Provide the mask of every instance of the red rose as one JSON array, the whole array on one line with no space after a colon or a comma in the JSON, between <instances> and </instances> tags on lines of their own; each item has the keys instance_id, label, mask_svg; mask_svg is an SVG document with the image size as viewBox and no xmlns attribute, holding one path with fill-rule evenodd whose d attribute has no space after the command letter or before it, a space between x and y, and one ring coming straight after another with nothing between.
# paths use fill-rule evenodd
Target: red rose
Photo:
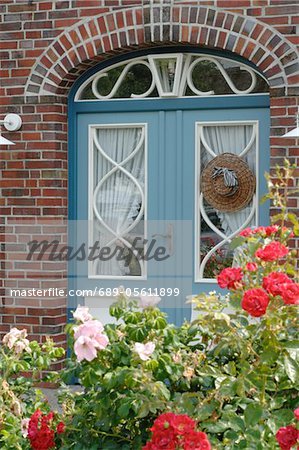
<instances>
[{"instance_id":1,"label":"red rose","mask_svg":"<svg viewBox=\"0 0 299 450\"><path fill-rule=\"evenodd\" d=\"M221 288L236 289L243 276L243 273L241 268L224 268L217 277L217 280L218 284Z\"/></svg>"},{"instance_id":2,"label":"red rose","mask_svg":"<svg viewBox=\"0 0 299 450\"><path fill-rule=\"evenodd\" d=\"M285 273L279 272L273 272L268 275L268 276L263 278L263 288L270 294L274 296L279 295L280 295L280 287L283 283L287 283L292 281Z\"/></svg>"},{"instance_id":3,"label":"red rose","mask_svg":"<svg viewBox=\"0 0 299 450\"><path fill-rule=\"evenodd\" d=\"M48 415L43 415L40 410L36 410L34 414L31 416L28 427L28 438L30 442L32 450L49 450L55 448L55 444L54 439L55 435L54 431L50 427L54 415L51 411Z\"/></svg>"},{"instance_id":4,"label":"red rose","mask_svg":"<svg viewBox=\"0 0 299 450\"><path fill-rule=\"evenodd\" d=\"M278 232L279 228L279 226L277 225L271 225L273 226L269 226L265 227L265 232L266 236L269 236Z\"/></svg>"},{"instance_id":5,"label":"red rose","mask_svg":"<svg viewBox=\"0 0 299 450\"><path fill-rule=\"evenodd\" d=\"M294 427L290 425L290 426L280 428L277 432L276 435L276 439L279 445L282 450L290 450L297 443L299 436L299 434L295 427Z\"/></svg>"},{"instance_id":6,"label":"red rose","mask_svg":"<svg viewBox=\"0 0 299 450\"><path fill-rule=\"evenodd\" d=\"M262 248L258 249L255 254L255 256L264 261L274 261L287 255L289 251L289 249L285 246L279 242L275 241L273 241Z\"/></svg>"},{"instance_id":7,"label":"red rose","mask_svg":"<svg viewBox=\"0 0 299 450\"><path fill-rule=\"evenodd\" d=\"M273 234L278 233L276 232L280 229L279 228L277 225L272 225L274 226L268 226L266 227L262 226L258 227L254 230L254 234L258 233L264 236L270 236Z\"/></svg>"},{"instance_id":8,"label":"red rose","mask_svg":"<svg viewBox=\"0 0 299 450\"><path fill-rule=\"evenodd\" d=\"M211 446L208 440L208 438L206 434L202 432L192 431L185 436L183 442L183 446L184 450L211 450Z\"/></svg>"},{"instance_id":9,"label":"red rose","mask_svg":"<svg viewBox=\"0 0 299 450\"><path fill-rule=\"evenodd\" d=\"M255 288L249 290L245 292L241 304L242 308L249 313L252 317L259 317L265 314L267 307L269 303L269 297L263 289L259 288Z\"/></svg>"},{"instance_id":10,"label":"red rose","mask_svg":"<svg viewBox=\"0 0 299 450\"><path fill-rule=\"evenodd\" d=\"M250 228L246 228L242 230L239 234L239 235L243 237L247 237L253 234L253 230Z\"/></svg>"},{"instance_id":11,"label":"red rose","mask_svg":"<svg viewBox=\"0 0 299 450\"><path fill-rule=\"evenodd\" d=\"M280 285L280 294L285 304L292 304L296 305L299 304L299 284L292 282L287 282L289 283L284 283Z\"/></svg>"},{"instance_id":12,"label":"red rose","mask_svg":"<svg viewBox=\"0 0 299 450\"><path fill-rule=\"evenodd\" d=\"M59 422L57 425L57 426L56 430L57 434L61 434L65 432L65 424L63 422Z\"/></svg>"},{"instance_id":13,"label":"red rose","mask_svg":"<svg viewBox=\"0 0 299 450\"><path fill-rule=\"evenodd\" d=\"M171 424L176 415L174 413L168 412L170 413L165 413L156 418L151 429L149 429L153 432L160 431L160 430L169 429L171 426Z\"/></svg>"},{"instance_id":14,"label":"red rose","mask_svg":"<svg viewBox=\"0 0 299 450\"><path fill-rule=\"evenodd\" d=\"M182 415L176 415L172 418L170 423L175 433L179 434L183 434L191 432L195 430L196 422L188 416L186 415L180 414Z\"/></svg>"},{"instance_id":15,"label":"red rose","mask_svg":"<svg viewBox=\"0 0 299 450\"><path fill-rule=\"evenodd\" d=\"M188 416L183 414L179 415L172 413L164 413L155 420L151 429L152 433L151 441L146 444L141 450L177 450L178 448L186 450L211 450L211 446L205 433L196 431L196 422Z\"/></svg>"},{"instance_id":16,"label":"red rose","mask_svg":"<svg viewBox=\"0 0 299 450\"><path fill-rule=\"evenodd\" d=\"M176 450L177 445L178 441L175 435L169 430L165 430L163 431L157 431L152 437L151 443L152 445L151 450Z\"/></svg>"},{"instance_id":17,"label":"red rose","mask_svg":"<svg viewBox=\"0 0 299 450\"><path fill-rule=\"evenodd\" d=\"M297 420L299 420L299 407L294 410L294 415Z\"/></svg>"}]
</instances>

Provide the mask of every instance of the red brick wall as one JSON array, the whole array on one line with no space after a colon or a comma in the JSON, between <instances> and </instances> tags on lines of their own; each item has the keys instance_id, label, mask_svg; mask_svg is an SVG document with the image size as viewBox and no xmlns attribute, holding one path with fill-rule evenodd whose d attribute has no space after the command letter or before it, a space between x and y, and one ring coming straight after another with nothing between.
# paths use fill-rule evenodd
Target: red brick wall
<instances>
[{"instance_id":1,"label":"red brick wall","mask_svg":"<svg viewBox=\"0 0 299 450\"><path fill-rule=\"evenodd\" d=\"M281 162L285 156L298 165L299 151L295 140L286 140L279 137L294 125L294 118L298 108L299 78L298 48L299 6L298 0L241 0L163 1L131 0L69 0L65 1L29 0L0 0L0 117L9 112L19 113L24 121L21 130L6 136L17 144L12 148L1 147L0 208L2 244L0 255L1 262L2 295L0 331L4 332L14 325L27 327L32 335L41 340L50 333L57 342L64 343L63 326L66 320L65 298L12 298L6 295L3 287L57 287L66 288L66 264L34 262L29 271L10 263L9 254L23 251L26 240L35 233L31 223L41 218L61 220L67 216L67 94L73 83L84 70L115 53L126 52L141 47L174 43L229 50L254 62L268 77L270 85L272 126L271 131L271 166ZM16 238L11 222L17 219L29 221L29 229ZM290 208L298 209L298 197L290 199Z\"/></svg>"}]
</instances>

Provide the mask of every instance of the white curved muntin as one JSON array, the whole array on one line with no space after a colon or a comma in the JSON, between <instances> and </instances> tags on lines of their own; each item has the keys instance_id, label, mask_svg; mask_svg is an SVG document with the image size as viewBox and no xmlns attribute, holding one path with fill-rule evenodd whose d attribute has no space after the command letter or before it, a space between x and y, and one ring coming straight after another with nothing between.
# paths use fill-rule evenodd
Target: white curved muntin
<instances>
[{"instance_id":1,"label":"white curved muntin","mask_svg":"<svg viewBox=\"0 0 299 450\"><path fill-rule=\"evenodd\" d=\"M255 125L251 123L252 129L252 133L248 142L248 143L244 149L238 156L242 158L243 157L249 152L253 145L255 141L256 137L257 130ZM206 150L211 156L213 158L217 157L217 155L211 148L208 144L205 137L204 130L204 129L208 127L210 125L205 125L207 126L202 126L201 138L201 142L205 148ZM233 122L232 124L231 122L230 126L234 126ZM237 122L236 126L240 125Z\"/></svg>"},{"instance_id":2,"label":"white curved muntin","mask_svg":"<svg viewBox=\"0 0 299 450\"><path fill-rule=\"evenodd\" d=\"M135 156L140 150L145 141L145 130L142 126L140 138L136 146L130 154L122 161L118 163L111 158L104 150L101 146L95 133L93 133L93 142L96 148L104 158L112 164L113 168L105 174L105 176L99 181L94 190L93 195L93 201L92 205L93 211L98 221L108 232L115 237L105 244L108 247L117 241L122 242L125 246L131 250L139 264L141 272L141 276L145 276L145 266L144 262L140 257L138 252L124 236L132 230L141 221L145 208L145 195L141 185L130 172L126 170L123 166ZM132 223L128 227L121 231L121 233L115 230L108 225L103 218L97 208L96 201L97 195L101 188L108 178L112 176L116 171L120 171L126 175L135 185L140 192L141 200L141 206L137 216Z\"/></svg>"},{"instance_id":3,"label":"white curved muntin","mask_svg":"<svg viewBox=\"0 0 299 450\"><path fill-rule=\"evenodd\" d=\"M195 88L192 77L194 68L199 62L204 61L209 61L216 65L226 82L229 86L233 93L237 94L242 95L251 93L254 89L256 85L256 75L252 69L244 65L239 65L240 69L249 73L251 77L251 84L247 89L243 90L239 90L235 85L224 68L216 57L208 57L204 56L198 58L194 60L188 69L187 79L188 85L193 92L198 96L207 95L214 95L214 91L201 91Z\"/></svg>"},{"instance_id":4,"label":"white curved muntin","mask_svg":"<svg viewBox=\"0 0 299 450\"><path fill-rule=\"evenodd\" d=\"M206 140L204 134L204 127L202 127L201 140L202 143L207 151L212 157L213 158L217 157L217 154L211 149Z\"/></svg>"},{"instance_id":5,"label":"white curved muntin","mask_svg":"<svg viewBox=\"0 0 299 450\"><path fill-rule=\"evenodd\" d=\"M207 214L206 214L203 202L203 195L201 192L199 202L199 206L201 214L205 221L213 231L223 239L225 239L228 237L218 229L210 220Z\"/></svg>"},{"instance_id":6,"label":"white curved muntin","mask_svg":"<svg viewBox=\"0 0 299 450\"><path fill-rule=\"evenodd\" d=\"M240 233L241 230L247 227L251 221L255 213L256 196L254 194L252 201L252 207L250 213L244 223L234 232L227 236L217 230L217 233L220 237L220 232L223 238L224 239L217 244L205 255L204 259L200 262L199 269L199 276L202 280L204 277L204 271L206 264L211 256L220 248L224 246L226 243L230 243L233 238ZM205 213L205 219L207 224L216 232L215 227L209 219ZM200 205L204 210L203 203L203 196L201 193L200 200Z\"/></svg>"},{"instance_id":7,"label":"white curved muntin","mask_svg":"<svg viewBox=\"0 0 299 450\"><path fill-rule=\"evenodd\" d=\"M193 92L194 93L199 96L206 95L214 95L215 93L213 90L209 91L201 91L195 87L193 81L192 77L193 73L193 70L198 63L202 60L209 60L209 58L198 58L192 62L187 71L187 84Z\"/></svg>"},{"instance_id":8,"label":"white curved muntin","mask_svg":"<svg viewBox=\"0 0 299 450\"><path fill-rule=\"evenodd\" d=\"M143 60L138 60L130 62L126 65L112 89L109 94L105 95L101 95L98 90L98 84L99 80L105 77L108 77L108 71L101 73L94 78L92 82L92 91L96 98L100 100L105 100L110 99L114 97L126 76L129 71L133 66L138 65L143 65L149 68L150 72L152 76L152 80L150 88L142 94L136 94L132 93L131 96L133 98L145 98L149 96L155 87L155 81L153 76L151 67L149 63ZM115 68L115 66L112 67Z\"/></svg>"},{"instance_id":9,"label":"white curved muntin","mask_svg":"<svg viewBox=\"0 0 299 450\"><path fill-rule=\"evenodd\" d=\"M151 54L141 57L128 59L105 68L88 78L79 88L75 96L75 101L99 101L108 100L116 98L117 91L124 81L126 76L132 67L139 64L146 66L149 70L152 78L150 87L147 91L141 94L131 94L130 99L141 99L148 98L155 88L157 88L158 96L162 98L173 97L187 97L185 93L188 86L195 96L206 96L215 95L214 91L201 91L195 87L192 76L193 71L197 64L203 61L209 61L215 65L235 96L236 95L247 95L252 93L256 85L257 80L257 76L265 79L258 71L252 68L247 65L228 58L208 55L199 56L199 53L170 53L168 54ZM163 89L158 73L158 66L155 64L163 59L164 61L176 59L175 78L175 85L172 92ZM247 89L241 90L237 88L224 67L225 61L230 61L234 63L236 67L250 74L251 78L250 86ZM98 83L102 78L107 77L109 72L114 69L122 66L124 67L120 75L109 94L105 95L100 94L98 88ZM85 89L90 83L94 99L84 99L82 95ZM127 98L122 100L129 100Z\"/></svg>"},{"instance_id":10,"label":"white curved muntin","mask_svg":"<svg viewBox=\"0 0 299 450\"><path fill-rule=\"evenodd\" d=\"M139 222L141 218L144 211L144 206L145 200L144 193L142 187L132 174L123 167L129 160L131 160L140 149L144 142L145 133L143 128L139 142L134 150L120 163L116 163L113 159L109 157L106 153L101 147L95 135L94 138L94 142L97 148L100 152L104 158L105 158L114 166L99 182L96 187L94 191L93 197L93 209L98 219L105 228L114 235L118 238L122 237L112 229L106 224L104 220L99 213L96 206L96 199L98 192L102 186L105 182L111 175L119 170L125 174L135 184L139 191L141 195L141 207L137 217L133 223L128 227L122 231L122 235L127 233L133 229Z\"/></svg>"}]
</instances>

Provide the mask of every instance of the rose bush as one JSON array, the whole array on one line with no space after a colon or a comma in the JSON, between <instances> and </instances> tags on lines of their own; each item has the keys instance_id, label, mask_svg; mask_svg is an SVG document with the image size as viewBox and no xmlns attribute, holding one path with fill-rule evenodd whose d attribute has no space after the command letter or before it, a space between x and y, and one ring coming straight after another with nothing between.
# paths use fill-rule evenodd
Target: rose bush
<instances>
[{"instance_id":1,"label":"rose bush","mask_svg":"<svg viewBox=\"0 0 299 450\"><path fill-rule=\"evenodd\" d=\"M295 256L288 246L288 240L294 235L299 236L298 218L287 211L281 195L281 187L287 187L292 173L287 163L283 172L277 171L278 185L271 183L269 196L281 212L273 218L283 224L244 229L231 245L235 252L233 267L225 267L218 276L219 288L228 290L221 295L214 292L199 295L193 300L199 312L197 321L177 327L167 322L166 315L158 309L159 297L128 298L121 292L115 304L111 306L110 313L116 322L103 326L100 321L92 317L87 308L80 306L73 312L74 322L67 326L69 345L73 352L60 376L62 381L60 398L62 414L53 413L32 387L36 375L62 354L62 349L55 349L49 340L41 346L35 342L29 342L25 330L12 329L4 338L0 353L0 447L5 449L62 450L242 450L295 450L298 445L297 420L299 416L298 386L299 382L298 356L299 352L298 319L299 287ZM78 391L70 390L66 383L76 378L84 390ZM21 376L22 372L32 371L32 380ZM293 230L284 227L287 222L293 223Z\"/></svg>"},{"instance_id":2,"label":"rose bush","mask_svg":"<svg viewBox=\"0 0 299 450\"><path fill-rule=\"evenodd\" d=\"M205 359L198 375L204 395L200 394L198 417L201 429L209 433L213 449L278 449L276 432L281 428L279 435L286 442L294 438L295 432L291 433L291 429L284 430L293 416L293 410L298 404L298 393L297 388L299 379L298 356L299 347L297 322L298 284L295 278L294 263L295 259L287 246L287 240L292 234L292 230L276 227L260 227L254 230L248 229L239 236L233 244L236 249L235 267L219 274L218 281L220 286L224 287L223 279L226 279L225 287L231 287L229 296L209 295L202 295L197 298L197 306L201 313L197 321L200 332L199 341L205 347ZM284 248L282 253L276 252L275 257L261 259L259 250L267 248Z\"/></svg>"},{"instance_id":3,"label":"rose bush","mask_svg":"<svg viewBox=\"0 0 299 450\"><path fill-rule=\"evenodd\" d=\"M37 341L28 341L26 329L20 330L16 328L12 328L3 338L0 348L0 448L7 450L24 450L32 448L27 437L28 433L28 427L31 415L39 408L49 412L49 406L45 401L44 396L41 391L37 389L35 385L40 381L57 381L57 374L49 371L51 364L64 355L64 350L61 348L56 348L52 340L47 339L45 343L40 345ZM49 372L41 379L41 373L46 370Z\"/></svg>"},{"instance_id":4,"label":"rose bush","mask_svg":"<svg viewBox=\"0 0 299 450\"><path fill-rule=\"evenodd\" d=\"M218 281L220 287L229 289L229 294L224 296L214 294L197 296L196 303L200 314L197 321L199 332L198 341L202 346L205 357L193 380L197 387L197 393L182 394L179 399L183 411L191 414L195 411L201 429L208 433L214 449L287 449L296 448L296 425L289 425L293 418L293 411L298 405L298 387L299 377L298 356L299 352L298 325L298 275L295 252L288 249L288 240L294 236L299 236L299 228L298 217L287 211L285 194L292 178L292 170L287 161L283 169L277 169L275 185L269 177L269 193L266 197L271 199L280 212L272 219L280 222L282 226L275 225L244 229L231 245L235 250L234 267L226 270L219 274ZM293 224L293 229L285 228L286 223Z\"/></svg>"},{"instance_id":5,"label":"rose bush","mask_svg":"<svg viewBox=\"0 0 299 450\"><path fill-rule=\"evenodd\" d=\"M167 323L166 316L156 306L159 300L157 297L136 299L129 299L122 293L118 300L110 309L111 316L117 319L117 323L102 326L99 321L90 318L86 309L83 313L82 307L74 313L75 323L67 327L74 345L75 351L63 376L67 382L67 377L77 377L84 389L81 393L64 392L62 397L66 430L63 436L63 449L77 448L83 449L86 442L90 443L90 449L141 449L149 437L149 430L155 418L162 412L171 411L173 398L180 392L188 392L191 388L190 380L194 371L202 356L191 344L198 330L187 323L180 327ZM81 337L91 339L85 350L76 348L76 344Z\"/></svg>"}]
</instances>

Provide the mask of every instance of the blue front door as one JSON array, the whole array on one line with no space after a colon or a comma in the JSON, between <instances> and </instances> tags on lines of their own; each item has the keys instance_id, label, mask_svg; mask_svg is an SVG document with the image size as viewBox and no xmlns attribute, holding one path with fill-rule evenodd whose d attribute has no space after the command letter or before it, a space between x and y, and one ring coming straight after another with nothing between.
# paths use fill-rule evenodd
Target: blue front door
<instances>
[{"instance_id":1,"label":"blue front door","mask_svg":"<svg viewBox=\"0 0 299 450\"><path fill-rule=\"evenodd\" d=\"M200 186L201 144L200 132L205 126L222 127L237 126L256 127L256 143L251 156L256 158L256 169L260 175L268 168L268 120L268 110L266 97L244 99L244 101L223 98L187 100L149 101L130 102L134 110L122 112L124 103L116 101L109 105L110 112L102 112L105 108L91 103L79 106L75 112L74 125L75 129L74 144L76 163L70 169L75 171L70 176L76 180L71 189L72 217L78 221L74 239L86 241L100 237L99 246L110 245L113 251L117 248L124 249L123 257L131 253L132 258L98 263L84 261L71 265L70 284L76 289L101 290L101 295L106 295L108 291L121 285L137 294L144 288L146 292L158 293L163 299L162 305L169 315L170 320L179 323L190 318L190 305L185 304L186 296L215 289L216 285L209 275L200 280L197 273L200 262L198 239L205 239L210 236L209 231L200 232L201 222L199 199ZM259 208L255 218L259 224L267 223L267 209ZM258 175L258 195L264 193L266 189L263 176ZM138 251L145 253L147 259L142 268L138 262ZM138 244L132 254L132 248L128 249L137 236ZM151 246L150 253L145 251Z\"/></svg>"}]
</instances>

